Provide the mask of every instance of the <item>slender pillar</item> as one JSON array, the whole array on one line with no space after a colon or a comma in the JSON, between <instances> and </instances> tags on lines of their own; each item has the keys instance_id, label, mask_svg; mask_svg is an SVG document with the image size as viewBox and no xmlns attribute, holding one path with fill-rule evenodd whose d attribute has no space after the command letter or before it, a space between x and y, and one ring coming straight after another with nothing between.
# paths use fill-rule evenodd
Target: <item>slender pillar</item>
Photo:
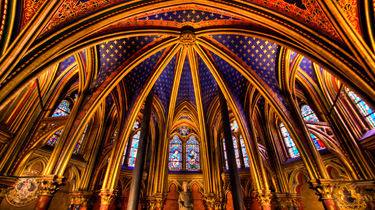
<instances>
[{"instance_id":1,"label":"slender pillar","mask_svg":"<svg viewBox=\"0 0 375 210\"><path fill-rule=\"evenodd\" d=\"M321 201L322 201L325 209L328 210L338 210L338 208L335 202L333 195L333 190L335 186L335 184L334 183L330 183L330 180L323 180L321 179L311 183L312 185L317 191Z\"/></svg>"},{"instance_id":2,"label":"slender pillar","mask_svg":"<svg viewBox=\"0 0 375 210\"><path fill-rule=\"evenodd\" d=\"M219 90L218 88L221 111L223 127L225 140L226 149L227 153L230 179L231 182L232 194L234 209L239 210L244 210L244 205L242 193L241 188L239 175L237 167L235 153L233 144L232 135L230 124L229 114L226 100L223 94L220 89Z\"/></svg>"},{"instance_id":3,"label":"slender pillar","mask_svg":"<svg viewBox=\"0 0 375 210\"><path fill-rule=\"evenodd\" d=\"M130 190L128 205L127 210L137 210L138 206L139 196L143 170L146 151L147 141L149 130L152 105L154 94L154 89L153 87L146 99L145 106L143 116L143 121L141 125L141 131L136 160L131 183Z\"/></svg>"}]
</instances>

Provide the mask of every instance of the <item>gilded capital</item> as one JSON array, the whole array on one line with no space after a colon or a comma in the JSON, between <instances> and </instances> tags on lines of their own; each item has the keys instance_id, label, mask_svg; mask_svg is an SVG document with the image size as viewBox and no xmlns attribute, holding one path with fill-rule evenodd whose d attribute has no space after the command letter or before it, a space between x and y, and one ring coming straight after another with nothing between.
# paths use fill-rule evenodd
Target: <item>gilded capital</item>
<instances>
[{"instance_id":1,"label":"gilded capital","mask_svg":"<svg viewBox=\"0 0 375 210\"><path fill-rule=\"evenodd\" d=\"M191 30L186 30L182 32L180 36L180 42L181 44L190 46L194 44L196 40L196 38L194 32L190 31Z\"/></svg>"},{"instance_id":2,"label":"gilded capital","mask_svg":"<svg viewBox=\"0 0 375 210\"><path fill-rule=\"evenodd\" d=\"M257 200L260 204L262 206L270 206L271 204L272 198L272 194L270 190L258 190L256 194L255 195Z\"/></svg>"},{"instance_id":3,"label":"gilded capital","mask_svg":"<svg viewBox=\"0 0 375 210\"><path fill-rule=\"evenodd\" d=\"M99 195L101 198L101 204L107 205L111 205L110 204L112 200L116 194L113 190L101 190L101 193L100 191Z\"/></svg>"},{"instance_id":4,"label":"gilded capital","mask_svg":"<svg viewBox=\"0 0 375 210\"><path fill-rule=\"evenodd\" d=\"M325 180L318 180L311 182L311 183L313 187L317 192L321 200L329 200L334 199L333 195L333 191L335 187L335 183L330 182Z\"/></svg>"},{"instance_id":5,"label":"gilded capital","mask_svg":"<svg viewBox=\"0 0 375 210\"><path fill-rule=\"evenodd\" d=\"M54 175L50 175L52 176L47 176L41 177L37 179L38 185L39 183L38 195L47 196L53 196L53 194L57 192L59 189L58 187L64 184L63 181L63 177L56 176Z\"/></svg>"}]
</instances>

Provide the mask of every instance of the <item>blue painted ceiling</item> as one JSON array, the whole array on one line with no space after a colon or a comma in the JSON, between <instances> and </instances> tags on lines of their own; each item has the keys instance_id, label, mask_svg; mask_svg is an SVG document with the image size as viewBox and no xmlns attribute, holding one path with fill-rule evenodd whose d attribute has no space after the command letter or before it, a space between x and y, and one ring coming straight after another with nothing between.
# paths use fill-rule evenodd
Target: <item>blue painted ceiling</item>
<instances>
[{"instance_id":1,"label":"blue painted ceiling","mask_svg":"<svg viewBox=\"0 0 375 210\"><path fill-rule=\"evenodd\" d=\"M191 71L188 58L186 56L184 64L180 81L180 84L178 89L178 93L176 101L176 105L177 105L186 100L193 104L195 106L196 106L196 102L195 98L194 87L192 79Z\"/></svg>"}]
</instances>

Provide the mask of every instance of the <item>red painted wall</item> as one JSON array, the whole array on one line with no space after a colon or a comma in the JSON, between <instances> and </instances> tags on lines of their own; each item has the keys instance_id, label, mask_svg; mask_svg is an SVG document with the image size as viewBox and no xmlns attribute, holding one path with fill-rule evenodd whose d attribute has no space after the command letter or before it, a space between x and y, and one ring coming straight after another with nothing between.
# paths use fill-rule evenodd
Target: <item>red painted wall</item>
<instances>
[{"instance_id":1,"label":"red painted wall","mask_svg":"<svg viewBox=\"0 0 375 210\"><path fill-rule=\"evenodd\" d=\"M169 189L169 192L168 192L165 204L163 208L165 210L178 210L179 208L178 203L179 193L177 191L175 184L172 184Z\"/></svg>"},{"instance_id":2,"label":"red painted wall","mask_svg":"<svg viewBox=\"0 0 375 210\"><path fill-rule=\"evenodd\" d=\"M194 184L192 187L192 191L193 201L194 205L193 210L205 210L205 207L203 201L203 197L201 193L200 193L198 189L200 188L198 186Z\"/></svg>"}]
</instances>

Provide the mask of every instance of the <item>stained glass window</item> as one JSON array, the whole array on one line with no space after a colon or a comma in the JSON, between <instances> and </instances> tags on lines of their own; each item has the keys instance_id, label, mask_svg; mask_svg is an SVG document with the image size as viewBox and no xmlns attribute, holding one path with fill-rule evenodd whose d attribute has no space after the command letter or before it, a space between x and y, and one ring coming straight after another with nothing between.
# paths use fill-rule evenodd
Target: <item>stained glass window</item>
<instances>
[{"instance_id":1,"label":"stained glass window","mask_svg":"<svg viewBox=\"0 0 375 210\"><path fill-rule=\"evenodd\" d=\"M284 140L286 146L289 154L291 158L292 158L296 157L300 155L298 150L297 149L289 133L285 127L283 123L280 123L280 130Z\"/></svg>"},{"instance_id":2,"label":"stained glass window","mask_svg":"<svg viewBox=\"0 0 375 210\"><path fill-rule=\"evenodd\" d=\"M237 141L235 137L233 136L232 135L234 149L235 153L236 161L238 169L239 168L241 168L241 164L238 150ZM224 154L225 158L226 166L227 170L229 168L228 166L227 155L225 141L225 139L223 139Z\"/></svg>"},{"instance_id":3,"label":"stained glass window","mask_svg":"<svg viewBox=\"0 0 375 210\"><path fill-rule=\"evenodd\" d=\"M242 152L244 161L244 163L245 167L249 167L249 161L247 153L246 147L244 143L244 141L242 135L239 136Z\"/></svg>"},{"instance_id":4,"label":"stained glass window","mask_svg":"<svg viewBox=\"0 0 375 210\"><path fill-rule=\"evenodd\" d=\"M179 131L180 135L185 136L189 134L189 128L188 128L184 126L180 128Z\"/></svg>"},{"instance_id":5,"label":"stained glass window","mask_svg":"<svg viewBox=\"0 0 375 210\"><path fill-rule=\"evenodd\" d=\"M301 111L303 118L304 116L304 120L319 122L319 121L316 115L312 109L308 105L304 105L301 107Z\"/></svg>"},{"instance_id":6,"label":"stained glass window","mask_svg":"<svg viewBox=\"0 0 375 210\"><path fill-rule=\"evenodd\" d=\"M73 154L78 154L78 153L80 150L81 146L86 134L88 126L88 124L87 124L83 133L81 137L77 143L75 149L74 148Z\"/></svg>"},{"instance_id":7,"label":"stained glass window","mask_svg":"<svg viewBox=\"0 0 375 210\"><path fill-rule=\"evenodd\" d=\"M169 150L169 170L172 171L181 171L182 169L182 143L178 136L174 136L172 140L170 141Z\"/></svg>"},{"instance_id":8,"label":"stained glass window","mask_svg":"<svg viewBox=\"0 0 375 210\"><path fill-rule=\"evenodd\" d=\"M356 104L360 110L361 114L367 119L371 126L371 128L375 128L375 114L373 110L360 98L352 91L351 90L347 88L347 92L350 97Z\"/></svg>"},{"instance_id":9,"label":"stained glass window","mask_svg":"<svg viewBox=\"0 0 375 210\"><path fill-rule=\"evenodd\" d=\"M231 124L231 130L235 132L237 132L238 128L238 125L236 121L233 121Z\"/></svg>"},{"instance_id":10,"label":"stained glass window","mask_svg":"<svg viewBox=\"0 0 375 210\"><path fill-rule=\"evenodd\" d=\"M140 131L137 132L137 133L133 135L130 151L129 156L128 166L130 167L134 167L135 165L136 158L139 142L140 135Z\"/></svg>"},{"instance_id":11,"label":"stained glass window","mask_svg":"<svg viewBox=\"0 0 375 210\"><path fill-rule=\"evenodd\" d=\"M138 120L136 120L133 125L132 129L138 129L139 128L139 124L140 124Z\"/></svg>"},{"instance_id":12,"label":"stained glass window","mask_svg":"<svg viewBox=\"0 0 375 210\"><path fill-rule=\"evenodd\" d=\"M312 138L315 145L318 150L325 149L326 147L321 140L314 135L315 134L310 133L311 137Z\"/></svg>"},{"instance_id":13,"label":"stained glass window","mask_svg":"<svg viewBox=\"0 0 375 210\"><path fill-rule=\"evenodd\" d=\"M62 100L58 107L57 108L54 112L52 116L53 117L65 116L70 114L72 106L71 102L67 100Z\"/></svg>"},{"instance_id":14,"label":"stained glass window","mask_svg":"<svg viewBox=\"0 0 375 210\"><path fill-rule=\"evenodd\" d=\"M187 142L186 143L186 170L189 171L198 171L200 170L199 153L199 144L197 140L196 140L194 136L191 136Z\"/></svg>"},{"instance_id":15,"label":"stained glass window","mask_svg":"<svg viewBox=\"0 0 375 210\"><path fill-rule=\"evenodd\" d=\"M57 131L47 140L46 144L53 147L55 146L63 130L64 129L62 129Z\"/></svg>"}]
</instances>

